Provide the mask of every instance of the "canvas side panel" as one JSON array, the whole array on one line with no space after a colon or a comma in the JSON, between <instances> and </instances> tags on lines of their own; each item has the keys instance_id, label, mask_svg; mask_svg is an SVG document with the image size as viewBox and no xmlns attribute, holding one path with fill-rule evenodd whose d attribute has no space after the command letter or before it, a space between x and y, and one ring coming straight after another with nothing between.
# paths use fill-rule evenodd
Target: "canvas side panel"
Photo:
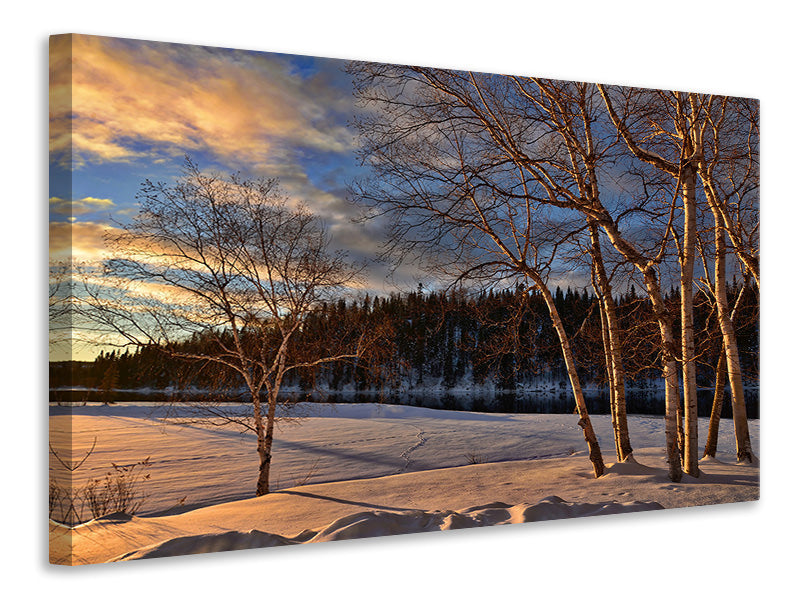
<instances>
[{"instance_id":1,"label":"canvas side panel","mask_svg":"<svg viewBox=\"0 0 800 600\"><path fill-rule=\"evenodd\" d=\"M49 358L50 362L49 423L49 478L50 562L56 564L73 564L72 531L69 525L77 521L73 475L72 420L64 389L72 387L73 329L74 316L71 298L74 287L72 251L72 70L73 42L71 33L51 36L49 42L49 308Z\"/></svg>"}]
</instances>

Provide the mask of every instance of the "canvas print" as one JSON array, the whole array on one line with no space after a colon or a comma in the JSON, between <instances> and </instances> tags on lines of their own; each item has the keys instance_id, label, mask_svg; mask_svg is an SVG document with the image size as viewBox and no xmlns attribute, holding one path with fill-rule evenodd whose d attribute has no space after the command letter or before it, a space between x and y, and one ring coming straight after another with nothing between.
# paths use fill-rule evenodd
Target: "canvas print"
<instances>
[{"instance_id":1,"label":"canvas print","mask_svg":"<svg viewBox=\"0 0 800 600\"><path fill-rule=\"evenodd\" d=\"M79 565L758 500L759 493L759 103L755 99L597 83L409 66L72 34L50 38L50 269L49 523L51 563Z\"/></svg>"}]
</instances>

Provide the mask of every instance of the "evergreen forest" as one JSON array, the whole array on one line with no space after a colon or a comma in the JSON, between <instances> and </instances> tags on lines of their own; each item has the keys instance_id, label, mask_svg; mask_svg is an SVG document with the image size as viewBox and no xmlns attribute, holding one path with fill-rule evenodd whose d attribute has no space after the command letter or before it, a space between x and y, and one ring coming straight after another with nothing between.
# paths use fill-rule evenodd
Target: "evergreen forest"
<instances>
[{"instance_id":1,"label":"evergreen forest","mask_svg":"<svg viewBox=\"0 0 800 600\"><path fill-rule=\"evenodd\" d=\"M322 367L289 372L285 385L290 389L306 393L348 391L380 392L422 389L449 390L481 386L507 391L538 387L567 388L568 381L559 343L546 308L538 292L520 288L469 293L465 291L428 292L421 288L414 292L321 304L293 341L291 352L297 354L321 347L346 343L355 331L378 331L380 336L372 351L359 359L338 361ZM80 387L100 390L190 388L209 390L236 387L229 373L221 371L212 363L182 362L176 353L213 354L215 341L196 335L169 349L155 345L103 352L92 362L63 361L50 363L50 388ZM572 344L581 377L587 387L604 388L608 385L596 295L587 291L556 288L554 298ZM616 298L623 338L624 361L630 388L660 385L658 328L647 300L632 286L626 295ZM731 301L741 293L736 326L745 380L751 386L757 386L759 365L758 293L754 285L733 282L728 291ZM713 305L699 293L696 302L698 386L714 387L716 362L722 350L721 336L714 317ZM680 294L675 288L665 297L679 328Z\"/></svg>"}]
</instances>

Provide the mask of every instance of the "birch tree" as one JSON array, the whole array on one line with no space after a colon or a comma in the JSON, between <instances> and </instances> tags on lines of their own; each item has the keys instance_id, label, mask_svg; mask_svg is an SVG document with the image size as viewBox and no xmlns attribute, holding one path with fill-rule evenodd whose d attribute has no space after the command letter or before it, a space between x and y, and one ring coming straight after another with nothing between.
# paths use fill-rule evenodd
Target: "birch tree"
<instances>
[{"instance_id":1,"label":"birch tree","mask_svg":"<svg viewBox=\"0 0 800 600\"><path fill-rule=\"evenodd\" d=\"M716 311L723 337L727 370L731 384L738 459L753 461L749 437L739 355L727 300L726 236L730 241L743 267L758 282L758 110L755 102L745 99L657 91L617 90L613 101L604 86L599 86L611 119L628 148L636 158L670 175L676 180L683 206L683 234L679 244L681 303L682 364L684 388L684 470L696 477L699 473L697 458L696 375L694 348L693 314L695 249L698 243L697 214L703 198L713 216L715 253L713 290L716 300ZM702 182L702 197L696 184Z\"/></svg>"},{"instance_id":2,"label":"birch tree","mask_svg":"<svg viewBox=\"0 0 800 600\"><path fill-rule=\"evenodd\" d=\"M540 113L541 125L550 129L553 135L549 137L550 152L541 157L539 168L548 173L560 172L564 178L563 187L550 196L559 195L576 204L586 206L601 204L600 175L597 170L604 162L615 160L613 144L596 127L594 90L589 84L513 77L514 88L524 101ZM632 460L633 454L628 431L625 392L625 369L623 363L618 321L611 285L606 272L596 218L590 215L586 217L590 236L590 255L592 259L592 283L600 300L601 326L607 365L612 418L618 461ZM524 114L530 119L535 112L524 110ZM512 139L506 132L506 139Z\"/></svg>"},{"instance_id":3,"label":"birch tree","mask_svg":"<svg viewBox=\"0 0 800 600\"><path fill-rule=\"evenodd\" d=\"M614 249L641 273L661 335L662 372L665 381L667 453L670 479L677 481L682 477L677 422L679 395L678 361L681 357L672 332L672 315L665 305L659 273L674 220L675 198L661 202L654 214L647 184L639 191L640 198L619 206L615 215L603 199L599 171L604 162L614 164L610 153L616 146L616 128L596 125L603 119L599 104L586 84L446 71L424 68L357 64L353 69L357 77L357 95L372 108L379 104L390 116L370 113L359 124L371 133L371 142L363 156L377 168L376 176L391 181L400 143L406 144L405 153L414 155L423 147L419 141L458 132L470 142L468 165L453 164L454 171L466 175L477 185L507 199L510 214L524 214L543 204L564 212L577 211L605 232ZM662 235L642 245L623 231L629 225L633 234L648 222L662 224ZM428 165L402 167L413 188ZM437 158L437 164L449 164L446 159ZM602 140L595 139L598 132L603 133Z\"/></svg>"},{"instance_id":4,"label":"birch tree","mask_svg":"<svg viewBox=\"0 0 800 600\"><path fill-rule=\"evenodd\" d=\"M520 279L542 295L557 335L595 476L599 477L604 471L603 459L586 405L570 341L548 285L548 276L556 266L559 246L585 226L548 214L548 204L535 201L535 194L553 194L553 186L530 180L519 166L496 155L493 145L486 145L474 128L480 124L468 107L454 103L442 81L469 85L468 75L456 82L457 75L429 70L396 71L392 66L355 63L350 66L366 116L357 122L361 137L361 157L372 167L373 177L354 185L354 195L371 210L369 217L388 221L389 249L402 256L413 254L439 273L460 282L471 280L506 282Z\"/></svg>"},{"instance_id":5,"label":"birch tree","mask_svg":"<svg viewBox=\"0 0 800 600\"><path fill-rule=\"evenodd\" d=\"M182 174L174 185L145 181L139 195L140 211L134 220L108 239L114 257L106 261L102 277L87 278L82 295L82 309L109 343L114 338L122 345L151 346L193 364L206 365L233 376L230 380L246 389L251 407L249 418L230 418L255 434L259 463L255 493L260 496L268 493L277 407L284 378L290 371L359 356L366 346L366 335L356 339L350 350L298 359L291 349L293 338L324 300L329 300L358 281L359 271L342 253L328 251L329 241L322 222L306 209L283 195L275 179L244 179L236 175L227 178L204 173L188 158ZM194 334L205 341L203 351L192 351L184 342Z\"/></svg>"},{"instance_id":6,"label":"birch tree","mask_svg":"<svg viewBox=\"0 0 800 600\"><path fill-rule=\"evenodd\" d=\"M728 354L733 350L725 347L724 337L715 368L715 385L706 443L703 456L716 457L720 421L726 383L729 379L727 370ZM737 459L752 461L753 457L751 448L749 444L749 429L745 433L736 430L736 423L742 423L741 414L734 416L735 432L737 443ZM729 318L733 325L735 314L746 289L745 284L740 289L730 313ZM750 453L749 457L739 452L739 439L745 440ZM719 313L720 307L716 302L716 288L709 286L710 293L713 297L719 324ZM739 366L738 377L740 382L742 377L737 345L735 364ZM743 383L738 388L735 384L731 386L732 393L743 394ZM715 228L715 243L720 244L719 229ZM714 284L717 284L717 277L725 273L715 270ZM727 298L722 306L727 308ZM745 409L745 425L747 425ZM733 375L735 381L737 376ZM712 278L707 278L709 282ZM715 254L715 263L717 258Z\"/></svg>"},{"instance_id":7,"label":"birch tree","mask_svg":"<svg viewBox=\"0 0 800 600\"><path fill-rule=\"evenodd\" d=\"M628 429L625 396L625 369L623 363L619 322L611 285L605 267L597 224L590 220L589 225L592 262L592 283L600 303L601 328L609 387L609 396L617 457L618 461L625 462L634 456Z\"/></svg>"},{"instance_id":8,"label":"birch tree","mask_svg":"<svg viewBox=\"0 0 800 600\"><path fill-rule=\"evenodd\" d=\"M699 171L714 223L714 278L712 290L716 301L716 312L722 336L726 368L730 385L738 460L751 462L755 459L749 436L741 363L733 320L734 310L729 309L727 295L727 248L729 240L746 272L759 284L757 238L758 226L757 212L758 190L758 148L757 113L750 100L721 98L707 117L709 129L707 156L699 163ZM740 216L734 220L734 213ZM756 213L753 219L754 204Z\"/></svg>"},{"instance_id":9,"label":"birch tree","mask_svg":"<svg viewBox=\"0 0 800 600\"><path fill-rule=\"evenodd\" d=\"M631 88L615 88L614 100L605 86L598 85L612 122L632 154L638 159L673 177L677 184L683 207L683 231L681 237L676 234L680 267L681 313L681 357L684 403L684 428L683 468L692 477L699 477L698 455L697 398L694 319L694 273L696 258L695 248L697 243L697 187L698 171L704 148L705 112L709 99L696 94L686 94L678 92L644 91Z\"/></svg>"}]
</instances>

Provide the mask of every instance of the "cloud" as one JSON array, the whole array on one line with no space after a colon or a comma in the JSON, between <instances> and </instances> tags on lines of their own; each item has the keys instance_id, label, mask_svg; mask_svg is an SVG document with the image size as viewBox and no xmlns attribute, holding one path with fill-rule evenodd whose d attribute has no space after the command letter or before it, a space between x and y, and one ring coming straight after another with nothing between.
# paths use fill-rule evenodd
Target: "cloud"
<instances>
[{"instance_id":1,"label":"cloud","mask_svg":"<svg viewBox=\"0 0 800 600\"><path fill-rule=\"evenodd\" d=\"M77 216L95 212L108 210L114 207L115 203L110 199L87 197L77 200L73 200L56 197L49 198L50 212L55 214L67 216L71 221L75 220Z\"/></svg>"},{"instance_id":2,"label":"cloud","mask_svg":"<svg viewBox=\"0 0 800 600\"><path fill-rule=\"evenodd\" d=\"M93 163L130 161L139 157L161 158L196 151L209 151L225 164L285 164L298 147L330 152L346 152L352 148L353 138L345 124L346 116L340 110L349 110L349 103L327 86L324 75L302 78L291 74L287 58L277 55L182 45L76 35L54 39L51 48L51 152L62 162L72 161L73 167Z\"/></svg>"},{"instance_id":3,"label":"cloud","mask_svg":"<svg viewBox=\"0 0 800 600\"><path fill-rule=\"evenodd\" d=\"M49 255L51 262L62 261L94 262L102 259L106 253L105 234L118 230L110 225L93 222L55 222L51 221L49 225Z\"/></svg>"},{"instance_id":4,"label":"cloud","mask_svg":"<svg viewBox=\"0 0 800 600\"><path fill-rule=\"evenodd\" d=\"M51 253L96 261L105 251L102 234L111 228L98 222L105 217L98 212L112 210L121 220L136 209L121 199L121 206L101 204L105 194L125 199L128 181L169 172L169 167L153 171L152 166L177 162L187 152L206 169L240 170L247 176L279 177L281 186L293 200L303 203L328 223L335 248L350 248L357 259L373 257L380 242L350 222L359 210L345 199L344 185L355 165L353 132L345 125L355 111L348 81L335 62L309 58L299 70L296 58L275 54L79 35L51 37L50 109L50 138L51 160L72 171L86 197L79 200L50 199L51 214L67 216L74 224L51 224ZM91 221L73 222L83 214Z\"/></svg>"}]
</instances>

